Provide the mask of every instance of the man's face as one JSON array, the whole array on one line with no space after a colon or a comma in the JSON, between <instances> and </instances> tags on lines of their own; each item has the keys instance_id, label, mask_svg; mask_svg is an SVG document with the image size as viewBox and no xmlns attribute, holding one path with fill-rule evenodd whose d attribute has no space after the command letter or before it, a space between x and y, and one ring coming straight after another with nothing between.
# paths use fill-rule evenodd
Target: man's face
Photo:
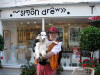
<instances>
[{"instance_id":1,"label":"man's face","mask_svg":"<svg viewBox=\"0 0 100 75\"><path fill-rule=\"evenodd\" d=\"M51 40L53 40L57 37L57 33L49 33L49 36Z\"/></svg>"}]
</instances>

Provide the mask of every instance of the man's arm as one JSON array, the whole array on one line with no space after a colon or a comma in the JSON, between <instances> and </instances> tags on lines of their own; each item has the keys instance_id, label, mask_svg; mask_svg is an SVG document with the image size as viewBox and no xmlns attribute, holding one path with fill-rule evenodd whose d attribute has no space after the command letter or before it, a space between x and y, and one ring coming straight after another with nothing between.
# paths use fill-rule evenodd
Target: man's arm
<instances>
[{"instance_id":1,"label":"man's arm","mask_svg":"<svg viewBox=\"0 0 100 75\"><path fill-rule=\"evenodd\" d=\"M60 52L61 50L62 43L60 41L58 44L54 46L50 52L49 51L45 57L47 59L56 54Z\"/></svg>"}]
</instances>

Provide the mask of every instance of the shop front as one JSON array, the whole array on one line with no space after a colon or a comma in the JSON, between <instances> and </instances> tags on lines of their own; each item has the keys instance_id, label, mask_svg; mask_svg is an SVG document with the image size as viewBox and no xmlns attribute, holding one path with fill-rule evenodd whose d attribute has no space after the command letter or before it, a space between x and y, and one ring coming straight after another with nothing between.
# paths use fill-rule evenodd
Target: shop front
<instances>
[{"instance_id":1,"label":"shop front","mask_svg":"<svg viewBox=\"0 0 100 75\"><path fill-rule=\"evenodd\" d=\"M93 15L91 12L91 6L90 8L88 4L83 4L81 3L77 4L59 5L49 5L30 7L19 7L13 8L3 9L1 13L1 19L3 30L2 29L5 43L4 50L6 54L4 62L4 63L8 64L7 63L10 58L8 58L9 56L9 50L12 44L13 44L16 51L16 56L17 63L22 63L26 61L27 63L26 58L29 61L32 54L32 44L34 39L36 38L37 34L41 32L41 31L45 31L48 32L48 28L50 28L52 26L56 27L59 31L59 37L60 39L63 43L63 50L65 57L66 55L66 53L70 53L73 52L73 48L75 47L79 47L79 43L78 36L79 32L87 26L88 26L88 17ZM68 54L67 55L68 59L70 59L68 66L73 62L77 62L77 60L73 61L72 60L72 55ZM100 7L97 3L97 9L98 7L97 12ZM99 14L95 12L94 11L94 15L97 15ZM22 61L23 57L25 60ZM31 61L33 61L32 59ZM86 11L88 12L85 12ZM47 34L48 36L48 33Z\"/></svg>"}]
</instances>

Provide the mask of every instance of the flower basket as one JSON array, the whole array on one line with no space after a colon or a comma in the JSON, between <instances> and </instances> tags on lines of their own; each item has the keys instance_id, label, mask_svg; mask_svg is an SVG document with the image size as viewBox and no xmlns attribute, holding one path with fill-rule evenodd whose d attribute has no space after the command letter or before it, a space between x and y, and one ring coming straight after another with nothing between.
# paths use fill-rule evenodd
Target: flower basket
<instances>
[{"instance_id":1,"label":"flower basket","mask_svg":"<svg viewBox=\"0 0 100 75\"><path fill-rule=\"evenodd\" d=\"M29 65L25 65L21 66L22 70L21 75L36 75L36 66L33 64Z\"/></svg>"},{"instance_id":2,"label":"flower basket","mask_svg":"<svg viewBox=\"0 0 100 75\"><path fill-rule=\"evenodd\" d=\"M92 26L99 27L100 29L100 21L91 21L88 23Z\"/></svg>"},{"instance_id":3,"label":"flower basket","mask_svg":"<svg viewBox=\"0 0 100 75\"><path fill-rule=\"evenodd\" d=\"M95 58L95 61L91 56L90 59L84 59L83 61L81 60L77 61L80 62L80 66L85 67L89 67L94 68L95 67L97 62Z\"/></svg>"},{"instance_id":4,"label":"flower basket","mask_svg":"<svg viewBox=\"0 0 100 75\"><path fill-rule=\"evenodd\" d=\"M95 75L99 75L100 73L100 64L96 61L98 61L98 59L94 59L91 57L88 59L84 59L83 61L81 60L77 61L80 62L80 66L84 68L87 67L89 67L95 70Z\"/></svg>"},{"instance_id":5,"label":"flower basket","mask_svg":"<svg viewBox=\"0 0 100 75\"><path fill-rule=\"evenodd\" d=\"M95 17L91 17L87 18L89 19L89 23L91 26L100 27L100 16L93 16Z\"/></svg>"}]
</instances>

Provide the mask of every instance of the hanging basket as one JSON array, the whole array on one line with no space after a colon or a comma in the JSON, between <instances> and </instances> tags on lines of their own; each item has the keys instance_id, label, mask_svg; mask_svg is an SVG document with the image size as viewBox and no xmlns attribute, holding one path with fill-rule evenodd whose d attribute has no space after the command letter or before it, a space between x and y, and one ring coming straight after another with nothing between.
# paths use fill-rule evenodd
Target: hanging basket
<instances>
[{"instance_id":1,"label":"hanging basket","mask_svg":"<svg viewBox=\"0 0 100 75\"><path fill-rule=\"evenodd\" d=\"M89 23L91 26L100 27L100 16L96 16L98 17L91 17L87 18L89 19Z\"/></svg>"}]
</instances>

